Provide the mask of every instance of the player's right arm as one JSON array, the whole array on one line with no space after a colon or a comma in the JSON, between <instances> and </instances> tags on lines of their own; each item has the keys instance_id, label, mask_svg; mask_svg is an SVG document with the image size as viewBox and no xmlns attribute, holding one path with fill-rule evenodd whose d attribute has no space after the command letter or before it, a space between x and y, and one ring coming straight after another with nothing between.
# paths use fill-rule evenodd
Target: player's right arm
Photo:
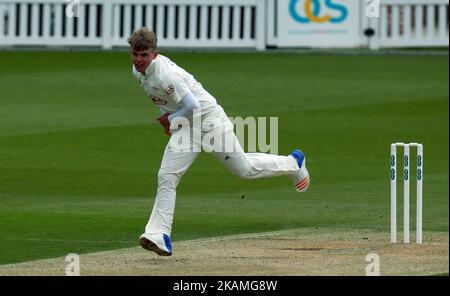
<instances>
[{"instance_id":1,"label":"player's right arm","mask_svg":"<svg viewBox=\"0 0 450 296\"><path fill-rule=\"evenodd\" d=\"M195 109L200 109L200 104L199 102L192 93L193 92L188 91L188 93L183 97L179 103L183 106L178 110L172 114L166 113L162 114L158 119L158 120L164 129L166 134L171 135L170 126L172 122L179 120L185 119L190 122L192 121ZM163 113L164 111L161 109L159 110Z\"/></svg>"}]
</instances>

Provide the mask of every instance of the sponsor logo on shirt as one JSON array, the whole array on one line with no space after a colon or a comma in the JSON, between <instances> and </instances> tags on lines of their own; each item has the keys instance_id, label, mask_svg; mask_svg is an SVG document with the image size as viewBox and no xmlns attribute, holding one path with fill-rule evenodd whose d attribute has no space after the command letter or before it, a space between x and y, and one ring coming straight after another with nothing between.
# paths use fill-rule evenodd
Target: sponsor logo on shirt
<instances>
[{"instance_id":1,"label":"sponsor logo on shirt","mask_svg":"<svg viewBox=\"0 0 450 296\"><path fill-rule=\"evenodd\" d=\"M155 103L153 104L160 105L167 105L167 101L163 100L152 95L149 96L149 98Z\"/></svg>"},{"instance_id":2,"label":"sponsor logo on shirt","mask_svg":"<svg viewBox=\"0 0 450 296\"><path fill-rule=\"evenodd\" d=\"M166 92L169 96L170 95L174 92L174 86L173 85L169 85L166 90Z\"/></svg>"}]
</instances>

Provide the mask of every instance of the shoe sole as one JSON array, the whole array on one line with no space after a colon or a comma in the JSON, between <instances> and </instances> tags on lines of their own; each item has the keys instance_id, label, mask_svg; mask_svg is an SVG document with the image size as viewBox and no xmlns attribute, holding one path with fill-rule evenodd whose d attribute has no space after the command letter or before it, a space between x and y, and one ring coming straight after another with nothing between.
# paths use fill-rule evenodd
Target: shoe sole
<instances>
[{"instance_id":1,"label":"shoe sole","mask_svg":"<svg viewBox=\"0 0 450 296\"><path fill-rule=\"evenodd\" d=\"M308 180L308 185L306 186L307 187L301 190L298 190L297 187L298 184L294 186L296 191L299 193L305 193L308 189L310 185L311 180L310 179L309 173L306 167L306 158L304 158L303 163L303 168L305 169L306 173L306 177Z\"/></svg>"},{"instance_id":2,"label":"shoe sole","mask_svg":"<svg viewBox=\"0 0 450 296\"><path fill-rule=\"evenodd\" d=\"M172 254L159 248L156 244L144 237L143 237L139 239L140 244L143 248L147 250L152 251L161 256L171 256Z\"/></svg>"}]
</instances>

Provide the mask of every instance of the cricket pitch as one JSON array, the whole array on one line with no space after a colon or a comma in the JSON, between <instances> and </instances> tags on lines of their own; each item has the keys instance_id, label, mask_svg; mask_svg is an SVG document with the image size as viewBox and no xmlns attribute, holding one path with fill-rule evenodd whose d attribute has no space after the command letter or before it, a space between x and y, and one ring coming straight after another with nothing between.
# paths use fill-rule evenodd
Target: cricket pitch
<instances>
[{"instance_id":1,"label":"cricket pitch","mask_svg":"<svg viewBox=\"0 0 450 296\"><path fill-rule=\"evenodd\" d=\"M449 272L449 239L448 232L424 232L424 244L389 244L389 233L359 230L343 231L336 229L309 228L266 233L240 235L185 241L173 241L174 255L170 257L160 257L139 247L85 254L80 255L80 275L286 275L366 275L366 267L371 263L366 261L366 257L370 252L379 255L379 267L380 275L431 275ZM67 264L64 257L0 266L0 275L64 275Z\"/></svg>"}]
</instances>

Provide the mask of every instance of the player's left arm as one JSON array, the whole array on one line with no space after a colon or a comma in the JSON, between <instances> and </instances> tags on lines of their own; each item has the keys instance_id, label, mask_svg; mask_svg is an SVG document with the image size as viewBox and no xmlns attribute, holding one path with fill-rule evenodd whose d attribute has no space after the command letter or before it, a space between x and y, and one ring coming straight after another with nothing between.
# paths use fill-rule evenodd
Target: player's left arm
<instances>
[{"instance_id":1,"label":"player's left arm","mask_svg":"<svg viewBox=\"0 0 450 296\"><path fill-rule=\"evenodd\" d=\"M191 91L188 91L184 97L183 97L179 103L182 105L181 109L173 113L168 116L169 121L171 122L177 118L181 117L186 118L190 121L192 120L193 116L194 109L198 109L200 108L200 104L197 98L193 95Z\"/></svg>"},{"instance_id":2,"label":"player's left arm","mask_svg":"<svg viewBox=\"0 0 450 296\"><path fill-rule=\"evenodd\" d=\"M166 71L165 75L161 75L161 80L162 86L166 91L169 100L181 105L181 108L175 112L171 114L167 113L163 115L158 119L162 126L164 127L166 134L171 135L170 124L178 119L186 119L189 121L191 121L193 117L194 109L200 109L200 104L197 98L194 96L181 77L178 76L177 73L167 73Z\"/></svg>"}]
</instances>

